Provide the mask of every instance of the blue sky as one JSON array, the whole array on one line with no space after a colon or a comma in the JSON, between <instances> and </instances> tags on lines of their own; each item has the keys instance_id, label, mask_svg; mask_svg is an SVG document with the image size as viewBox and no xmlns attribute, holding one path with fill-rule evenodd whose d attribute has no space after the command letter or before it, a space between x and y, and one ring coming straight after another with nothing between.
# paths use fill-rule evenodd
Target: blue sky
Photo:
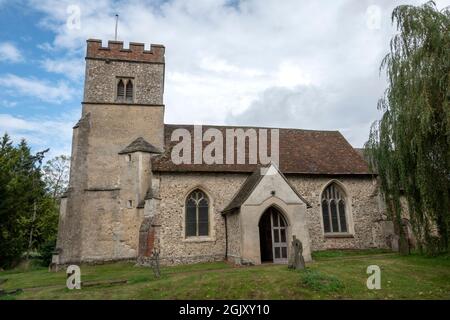
<instances>
[{"instance_id":1,"label":"blue sky","mask_svg":"<svg viewBox=\"0 0 450 320\"><path fill-rule=\"evenodd\" d=\"M90 1L50 0L0 0L0 129L0 135L6 131L17 141L22 137L27 139L35 151L50 147L50 156L70 153L72 127L80 117L83 86L85 43L87 38L112 39L114 32L114 14L120 13L119 39L128 42L160 43L166 45L165 123L175 123L256 125L313 129L340 130L354 146L359 147L366 141L370 124L380 116L375 106L386 85L378 70L381 59L387 53L389 40L394 32L390 22L390 15L395 5L403 3L418 5L421 1L393 1L339 0L335 1L265 0L230 1L224 0L121 1L105 0ZM439 8L450 5L450 0L436 1Z\"/></svg>"},{"instance_id":2,"label":"blue sky","mask_svg":"<svg viewBox=\"0 0 450 320\"><path fill-rule=\"evenodd\" d=\"M64 76L54 70L51 62L67 57L66 51L49 49L45 44L51 44L54 40L55 32L41 24L46 17L46 14L29 6L23 1L5 1L0 3L0 85L2 93L0 100L0 130L2 135L6 130L17 143L19 139L24 138L32 145L34 152L50 147L52 156L63 153L68 154L70 150L71 124L79 117L82 92L82 72L73 77ZM78 61L82 57L78 54L73 54Z\"/></svg>"}]
</instances>

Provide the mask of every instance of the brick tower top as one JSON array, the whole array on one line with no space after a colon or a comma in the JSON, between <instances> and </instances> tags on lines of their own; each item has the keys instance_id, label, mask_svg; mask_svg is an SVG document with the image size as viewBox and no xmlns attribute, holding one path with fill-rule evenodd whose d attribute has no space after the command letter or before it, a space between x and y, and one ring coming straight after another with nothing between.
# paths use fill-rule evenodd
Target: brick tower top
<instances>
[{"instance_id":1,"label":"brick tower top","mask_svg":"<svg viewBox=\"0 0 450 320\"><path fill-rule=\"evenodd\" d=\"M108 41L108 47L102 47L102 40L90 39L87 42L87 48L86 59L108 60L125 61L129 61L145 63L149 63L164 64L164 58L165 48L163 45L151 44L151 50L144 50L144 43L138 43L130 42L129 49L124 49L122 41Z\"/></svg>"}]
</instances>

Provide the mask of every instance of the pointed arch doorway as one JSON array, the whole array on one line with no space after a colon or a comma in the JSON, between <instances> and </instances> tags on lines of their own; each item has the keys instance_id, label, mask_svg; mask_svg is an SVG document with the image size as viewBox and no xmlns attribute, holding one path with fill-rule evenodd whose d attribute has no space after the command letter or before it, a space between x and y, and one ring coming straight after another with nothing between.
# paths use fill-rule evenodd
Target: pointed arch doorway
<instances>
[{"instance_id":1,"label":"pointed arch doorway","mask_svg":"<svg viewBox=\"0 0 450 320\"><path fill-rule=\"evenodd\" d=\"M259 224L260 248L261 258L261 262L286 263L288 262L287 230L288 226L284 217L280 211L273 207L269 207L263 214L260 219Z\"/></svg>"}]
</instances>

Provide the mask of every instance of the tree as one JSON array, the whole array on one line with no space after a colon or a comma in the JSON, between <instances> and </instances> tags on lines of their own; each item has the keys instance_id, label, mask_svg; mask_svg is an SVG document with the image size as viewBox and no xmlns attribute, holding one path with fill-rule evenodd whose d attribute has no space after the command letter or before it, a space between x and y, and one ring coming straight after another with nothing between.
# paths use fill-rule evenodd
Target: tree
<instances>
[{"instance_id":1,"label":"tree","mask_svg":"<svg viewBox=\"0 0 450 320\"><path fill-rule=\"evenodd\" d=\"M448 250L450 219L450 8L438 10L434 2L430 1L421 6L402 5L395 8L392 14L392 23L396 25L399 32L390 41L390 53L383 59L380 70L385 70L389 83L384 95L379 101L378 107L383 113L381 120L374 123L371 129L369 139L365 146L371 167L379 173L380 187L386 201L388 211L401 238L401 243L405 241L401 225L402 211L402 192L406 198L411 223L417 242L419 250L425 249L429 254Z\"/></svg>"},{"instance_id":2,"label":"tree","mask_svg":"<svg viewBox=\"0 0 450 320\"><path fill-rule=\"evenodd\" d=\"M39 248L39 253L41 257L42 263L45 267L49 265L56 245L56 239L58 223L58 217L60 198L67 189L69 182L70 157L62 155L49 159L43 167L43 180L50 196L46 200L47 204L43 206L48 210L41 218L36 225L39 237L36 242L40 243Z\"/></svg>"},{"instance_id":3,"label":"tree","mask_svg":"<svg viewBox=\"0 0 450 320\"><path fill-rule=\"evenodd\" d=\"M44 180L50 193L54 199L58 198L66 191L69 181L70 157L64 155L60 155L50 160L43 166L44 176Z\"/></svg>"},{"instance_id":4,"label":"tree","mask_svg":"<svg viewBox=\"0 0 450 320\"><path fill-rule=\"evenodd\" d=\"M51 237L55 237L58 215L56 203L49 194L42 178L40 167L45 151L33 155L24 139L15 147L9 136L5 134L0 141L0 267L9 267L14 266L28 249L37 249Z\"/></svg>"}]
</instances>

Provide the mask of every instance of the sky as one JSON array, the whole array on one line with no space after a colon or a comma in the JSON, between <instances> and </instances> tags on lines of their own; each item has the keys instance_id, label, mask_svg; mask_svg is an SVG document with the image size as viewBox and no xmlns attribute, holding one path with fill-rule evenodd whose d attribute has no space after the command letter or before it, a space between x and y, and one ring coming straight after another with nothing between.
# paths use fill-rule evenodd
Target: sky
<instances>
[{"instance_id":1,"label":"sky","mask_svg":"<svg viewBox=\"0 0 450 320\"><path fill-rule=\"evenodd\" d=\"M320 0L314 1L292 0L214 0L128 1L98 0L94 1L14 0L0 0L0 135L6 131L17 143L22 138L26 139L36 152L50 147L49 157L70 153L71 147L72 127L80 117L84 78L86 39L101 39L105 45L114 38L115 14L119 14L118 37L127 47L129 42L143 42L149 50L150 43L166 45L165 123L265 126L325 130L339 130L354 147L362 147L367 139L371 123L381 117L376 104L387 86L385 75L378 70L382 59L389 51L389 41L396 31L391 22L391 14L394 7L401 4L419 5L425 1L375 0ZM435 2L440 9L450 5L450 0L439 0Z\"/></svg>"}]
</instances>

